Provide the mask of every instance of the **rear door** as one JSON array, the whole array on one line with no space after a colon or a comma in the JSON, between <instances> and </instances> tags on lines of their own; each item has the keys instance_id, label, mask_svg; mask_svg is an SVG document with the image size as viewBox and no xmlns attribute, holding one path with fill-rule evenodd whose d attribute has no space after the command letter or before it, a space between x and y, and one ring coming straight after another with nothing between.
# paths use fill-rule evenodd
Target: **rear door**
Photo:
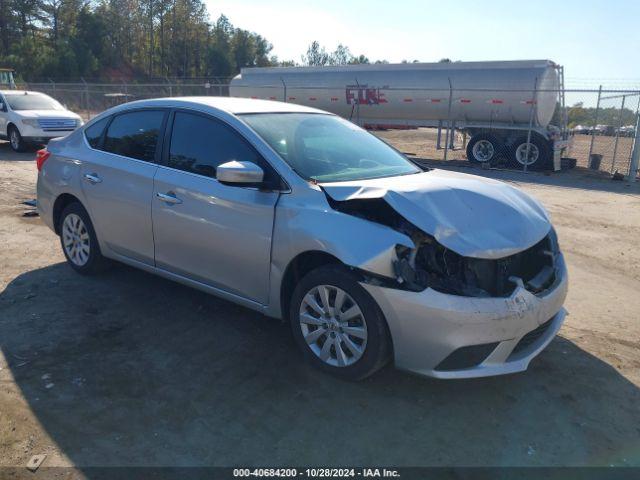
<instances>
[{"instance_id":1,"label":"rear door","mask_svg":"<svg viewBox=\"0 0 640 480\"><path fill-rule=\"evenodd\" d=\"M271 241L275 208L279 191L262 191L256 188L223 185L216 180L216 166L232 160L255 162L264 169L266 178L273 181L273 175L277 175L248 142L234 129L220 120L203 114L177 110L172 121L172 129L168 134L165 157L155 176L152 213L155 244L155 258L157 267L260 303L266 303L268 297Z\"/></svg>"},{"instance_id":2,"label":"rear door","mask_svg":"<svg viewBox=\"0 0 640 480\"><path fill-rule=\"evenodd\" d=\"M81 170L83 190L88 203L87 207L99 238L115 254L150 265L154 264L154 250L151 214L151 201L153 193L153 179L161 151L160 145L168 111L159 109L146 109L121 113L103 121L105 125L96 124L86 130L86 138L91 150L82 163Z\"/></svg>"}]
</instances>

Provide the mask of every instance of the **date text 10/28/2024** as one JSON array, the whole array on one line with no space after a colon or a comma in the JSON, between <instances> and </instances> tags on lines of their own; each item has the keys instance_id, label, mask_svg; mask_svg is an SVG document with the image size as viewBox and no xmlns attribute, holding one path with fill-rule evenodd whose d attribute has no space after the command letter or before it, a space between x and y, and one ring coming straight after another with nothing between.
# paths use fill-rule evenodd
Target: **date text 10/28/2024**
<instances>
[{"instance_id":1,"label":"date text 10/28/2024","mask_svg":"<svg viewBox=\"0 0 640 480\"><path fill-rule=\"evenodd\" d=\"M397 470L382 468L362 468L358 469L352 468L309 468L300 470L293 468L265 468L249 469L238 468L233 470L233 477L256 477L260 478L279 477L285 477L293 478L297 477L316 478L354 478L358 477L369 478L399 478L400 474Z\"/></svg>"}]
</instances>

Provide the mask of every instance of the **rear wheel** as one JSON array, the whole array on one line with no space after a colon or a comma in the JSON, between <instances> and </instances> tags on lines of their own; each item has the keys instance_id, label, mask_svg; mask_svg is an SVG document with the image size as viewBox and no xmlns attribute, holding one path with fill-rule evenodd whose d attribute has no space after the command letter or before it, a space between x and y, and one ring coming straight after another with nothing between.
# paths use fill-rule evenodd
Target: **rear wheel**
<instances>
[{"instance_id":1,"label":"rear wheel","mask_svg":"<svg viewBox=\"0 0 640 480\"><path fill-rule=\"evenodd\" d=\"M26 143L22 137L19 131L15 126L11 125L9 128L8 134L11 147L14 151L18 152L22 152L26 151L27 147Z\"/></svg>"},{"instance_id":2,"label":"rear wheel","mask_svg":"<svg viewBox=\"0 0 640 480\"><path fill-rule=\"evenodd\" d=\"M390 358L391 342L384 317L376 302L358 282L355 276L345 268L337 265L328 265L311 271L299 282L293 294L290 310L290 320L295 340L310 363L326 372L350 380L358 380L369 376L386 364Z\"/></svg>"},{"instance_id":3,"label":"rear wheel","mask_svg":"<svg viewBox=\"0 0 640 480\"><path fill-rule=\"evenodd\" d=\"M551 157L551 148L546 140L537 135L532 135L529 142L527 142L527 136L519 137L514 143L510 152L510 162L513 167L521 169L526 165L528 169L535 170L541 170L547 167Z\"/></svg>"},{"instance_id":4,"label":"rear wheel","mask_svg":"<svg viewBox=\"0 0 640 480\"><path fill-rule=\"evenodd\" d=\"M108 260L102 256L95 232L88 214L82 205L78 203L72 203L65 208L61 214L59 227L60 237L63 252L69 264L73 269L82 274L95 274L105 269L108 265Z\"/></svg>"},{"instance_id":5,"label":"rear wheel","mask_svg":"<svg viewBox=\"0 0 640 480\"><path fill-rule=\"evenodd\" d=\"M502 141L493 135L489 134L477 134L472 137L468 144L466 149L467 155L467 159L472 163L480 164L491 163L502 153L503 147Z\"/></svg>"}]
</instances>

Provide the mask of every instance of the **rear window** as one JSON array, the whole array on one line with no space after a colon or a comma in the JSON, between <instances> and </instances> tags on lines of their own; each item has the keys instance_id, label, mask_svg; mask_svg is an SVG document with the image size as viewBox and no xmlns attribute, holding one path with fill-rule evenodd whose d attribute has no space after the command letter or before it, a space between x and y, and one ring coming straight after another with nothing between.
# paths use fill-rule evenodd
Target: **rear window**
<instances>
[{"instance_id":1,"label":"rear window","mask_svg":"<svg viewBox=\"0 0 640 480\"><path fill-rule=\"evenodd\" d=\"M93 148L100 148L100 141L105 128L108 122L109 117L103 119L98 121L85 129L84 133L88 143Z\"/></svg>"},{"instance_id":2,"label":"rear window","mask_svg":"<svg viewBox=\"0 0 640 480\"><path fill-rule=\"evenodd\" d=\"M112 153L136 159L150 162L154 162L159 137L165 113L161 111L139 111L121 114L116 116L108 127L102 150Z\"/></svg>"}]
</instances>

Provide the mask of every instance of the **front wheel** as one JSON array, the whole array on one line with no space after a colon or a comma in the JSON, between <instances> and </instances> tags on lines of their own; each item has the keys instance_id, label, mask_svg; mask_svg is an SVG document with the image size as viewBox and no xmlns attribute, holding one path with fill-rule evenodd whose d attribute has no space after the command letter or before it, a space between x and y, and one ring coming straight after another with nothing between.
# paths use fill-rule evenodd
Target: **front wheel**
<instances>
[{"instance_id":1,"label":"front wheel","mask_svg":"<svg viewBox=\"0 0 640 480\"><path fill-rule=\"evenodd\" d=\"M350 380L359 380L371 375L387 363L391 353L391 341L383 314L375 301L357 281L356 277L344 267L336 265L328 265L311 271L299 282L293 293L290 310L290 320L295 340L309 362L328 373Z\"/></svg>"},{"instance_id":2,"label":"front wheel","mask_svg":"<svg viewBox=\"0 0 640 480\"><path fill-rule=\"evenodd\" d=\"M19 131L15 126L11 125L8 132L9 136L10 145L13 150L17 152L22 152L26 151L27 147L26 143L22 137Z\"/></svg>"}]
</instances>

